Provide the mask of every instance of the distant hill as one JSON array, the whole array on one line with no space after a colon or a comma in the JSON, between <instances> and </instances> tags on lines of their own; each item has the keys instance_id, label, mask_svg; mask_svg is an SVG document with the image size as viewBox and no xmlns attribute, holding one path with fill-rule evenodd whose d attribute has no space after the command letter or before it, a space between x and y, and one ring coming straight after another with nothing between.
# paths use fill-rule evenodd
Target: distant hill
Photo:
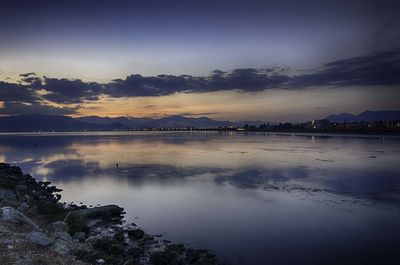
<instances>
[{"instance_id":1,"label":"distant hill","mask_svg":"<svg viewBox=\"0 0 400 265\"><path fill-rule=\"evenodd\" d=\"M207 117L191 118L177 115L175 116L171 116L158 119L146 118L120 117L113 118L107 117L89 116L77 118L80 121L93 123L98 124L108 124L112 122L117 122L134 129L149 128L175 128L198 127L217 127L232 126L236 124L234 122L226 121L219 121L211 119Z\"/></svg>"},{"instance_id":2,"label":"distant hill","mask_svg":"<svg viewBox=\"0 0 400 265\"><path fill-rule=\"evenodd\" d=\"M357 115L355 115L348 113L344 113L336 115L332 114L324 118L332 122L351 122L372 121L383 121L400 120L400 111L365 111Z\"/></svg>"},{"instance_id":3,"label":"distant hill","mask_svg":"<svg viewBox=\"0 0 400 265\"><path fill-rule=\"evenodd\" d=\"M167 117L156 120L152 122L151 122L150 126L156 128L171 128L194 127L218 127L231 126L235 125L234 123L227 121L219 121L208 118L209 117L190 118L182 116L169 116L171 117Z\"/></svg>"},{"instance_id":4,"label":"distant hill","mask_svg":"<svg viewBox=\"0 0 400 265\"><path fill-rule=\"evenodd\" d=\"M67 116L61 116L43 115L33 114L31 115L8 116L0 117L0 131L72 131L95 130L110 130L123 129L127 127L121 123L101 124L96 124L83 122Z\"/></svg>"},{"instance_id":5,"label":"distant hill","mask_svg":"<svg viewBox=\"0 0 400 265\"><path fill-rule=\"evenodd\" d=\"M194 127L198 128L203 127L207 127L242 126L245 122L241 122L219 121L211 119L207 117L191 118L180 116L171 116L158 119L146 118L122 117L111 118L107 117L90 116L75 118L64 116L58 116L33 114L31 115L8 116L0 117L0 131L73 131L96 130L109 130L132 129L155 128L179 128ZM254 124L257 122L246 122L249 124Z\"/></svg>"},{"instance_id":6,"label":"distant hill","mask_svg":"<svg viewBox=\"0 0 400 265\"><path fill-rule=\"evenodd\" d=\"M76 118L76 120L88 123L99 124L104 124L119 123L131 128L136 129L148 127L148 125L155 121L155 119L150 118L146 118L124 117L117 117L113 118L109 117L89 116L86 116L82 117Z\"/></svg>"}]
</instances>

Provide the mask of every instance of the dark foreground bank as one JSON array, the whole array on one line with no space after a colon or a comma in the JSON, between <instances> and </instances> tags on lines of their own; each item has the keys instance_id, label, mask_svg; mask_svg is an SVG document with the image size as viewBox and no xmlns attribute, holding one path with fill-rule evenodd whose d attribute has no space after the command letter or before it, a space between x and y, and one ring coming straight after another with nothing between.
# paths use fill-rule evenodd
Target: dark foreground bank
<instances>
[{"instance_id":1,"label":"dark foreground bank","mask_svg":"<svg viewBox=\"0 0 400 265\"><path fill-rule=\"evenodd\" d=\"M92 208L59 202L61 190L47 182L37 182L31 175L23 174L20 168L0 162L0 264L111 264L115 265L152 264L158 265L167 264L221 264L214 255L205 250L196 250L188 248L180 244L173 244L157 235L147 234L133 223L127 224L124 219L124 209L115 205L110 205Z\"/></svg>"}]
</instances>

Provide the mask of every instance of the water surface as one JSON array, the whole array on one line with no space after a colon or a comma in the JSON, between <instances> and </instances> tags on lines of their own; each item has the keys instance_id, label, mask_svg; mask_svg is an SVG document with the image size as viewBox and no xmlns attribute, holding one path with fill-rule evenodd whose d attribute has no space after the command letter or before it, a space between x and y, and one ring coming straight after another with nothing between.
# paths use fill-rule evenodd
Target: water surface
<instances>
[{"instance_id":1,"label":"water surface","mask_svg":"<svg viewBox=\"0 0 400 265\"><path fill-rule=\"evenodd\" d=\"M372 137L352 136L198 132L136 132L108 133L70 133L6 134L0 135L0 160L20 166L38 179L48 180L64 190L62 200L90 205L118 204L126 209L127 219L143 227L147 232L156 234L163 233L164 237L175 242L181 242L193 247L210 249L223 259L236 264L399 264L398 249L400 242L400 138L380 136Z\"/></svg>"}]
</instances>

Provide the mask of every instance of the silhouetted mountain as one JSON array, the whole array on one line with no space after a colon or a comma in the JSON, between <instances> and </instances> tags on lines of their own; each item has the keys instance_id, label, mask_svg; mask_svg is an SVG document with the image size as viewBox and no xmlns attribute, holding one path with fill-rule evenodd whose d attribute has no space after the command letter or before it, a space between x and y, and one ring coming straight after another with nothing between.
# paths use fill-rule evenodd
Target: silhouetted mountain
<instances>
[{"instance_id":1,"label":"silhouetted mountain","mask_svg":"<svg viewBox=\"0 0 400 265\"><path fill-rule=\"evenodd\" d=\"M350 114L348 113L344 113L336 115L332 114L325 118L332 122L351 122L372 121L383 121L400 120L400 111L365 111L357 115Z\"/></svg>"},{"instance_id":2,"label":"silhouetted mountain","mask_svg":"<svg viewBox=\"0 0 400 265\"><path fill-rule=\"evenodd\" d=\"M123 129L127 127L122 124L118 123L106 124L96 124L83 122L67 116L62 116L40 115L34 114L32 115L28 115L10 116L0 117L0 131L72 131L95 130L108 130Z\"/></svg>"},{"instance_id":3,"label":"silhouetted mountain","mask_svg":"<svg viewBox=\"0 0 400 265\"><path fill-rule=\"evenodd\" d=\"M180 116L169 116L171 117L160 118L162 119L155 120L149 124L151 126L149 127L160 128L175 128L194 127L198 128L203 127L217 127L232 126L235 124L234 123L227 121L219 121L211 119L207 117L191 118Z\"/></svg>"},{"instance_id":4,"label":"silhouetted mountain","mask_svg":"<svg viewBox=\"0 0 400 265\"><path fill-rule=\"evenodd\" d=\"M158 119L146 118L120 117L113 118L107 117L90 116L77 118L80 121L93 123L98 124L108 124L112 122L118 122L126 126L134 129L147 128L176 128L197 127L195 128L204 127L216 127L233 126L237 124L229 121L219 121L211 119L207 117L191 118L177 115L175 116L171 116Z\"/></svg>"},{"instance_id":5,"label":"silhouetted mountain","mask_svg":"<svg viewBox=\"0 0 400 265\"><path fill-rule=\"evenodd\" d=\"M194 118L181 116L171 116L158 119L148 118L120 117L110 118L112 117L85 116L87 117L72 118L67 116L40 115L35 114L30 115L8 116L0 117L0 131L73 131L96 130L111 130L134 129L157 128L183 128L192 127L196 128L213 127L238 126L242 128L245 124L254 125L259 125L264 122L259 121L240 121L236 122L226 121L220 121L205 117Z\"/></svg>"},{"instance_id":6,"label":"silhouetted mountain","mask_svg":"<svg viewBox=\"0 0 400 265\"><path fill-rule=\"evenodd\" d=\"M99 124L104 124L119 123L131 128L135 129L148 127L149 124L155 120L151 118L146 118L124 117L116 117L114 118L108 117L90 116L86 116L84 117L80 117L75 119L77 120L88 123Z\"/></svg>"}]
</instances>

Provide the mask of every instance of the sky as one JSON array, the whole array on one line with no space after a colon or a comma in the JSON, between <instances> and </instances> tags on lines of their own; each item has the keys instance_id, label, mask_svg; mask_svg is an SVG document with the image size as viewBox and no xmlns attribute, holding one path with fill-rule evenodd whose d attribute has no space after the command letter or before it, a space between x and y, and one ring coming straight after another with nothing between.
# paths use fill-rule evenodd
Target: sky
<instances>
[{"instance_id":1,"label":"sky","mask_svg":"<svg viewBox=\"0 0 400 265\"><path fill-rule=\"evenodd\" d=\"M400 110L400 17L397 13L400 8L399 1L354 0L340 1L283 0L279 1L237 0L126 1L114 0L49 1L45 0L27 1L1 1L0 12L0 115L37 114L84 116L88 115L109 116L160 117L172 115L182 115L194 117L205 116L217 119L279 121L302 121L344 112L357 113L367 110Z\"/></svg>"}]
</instances>

